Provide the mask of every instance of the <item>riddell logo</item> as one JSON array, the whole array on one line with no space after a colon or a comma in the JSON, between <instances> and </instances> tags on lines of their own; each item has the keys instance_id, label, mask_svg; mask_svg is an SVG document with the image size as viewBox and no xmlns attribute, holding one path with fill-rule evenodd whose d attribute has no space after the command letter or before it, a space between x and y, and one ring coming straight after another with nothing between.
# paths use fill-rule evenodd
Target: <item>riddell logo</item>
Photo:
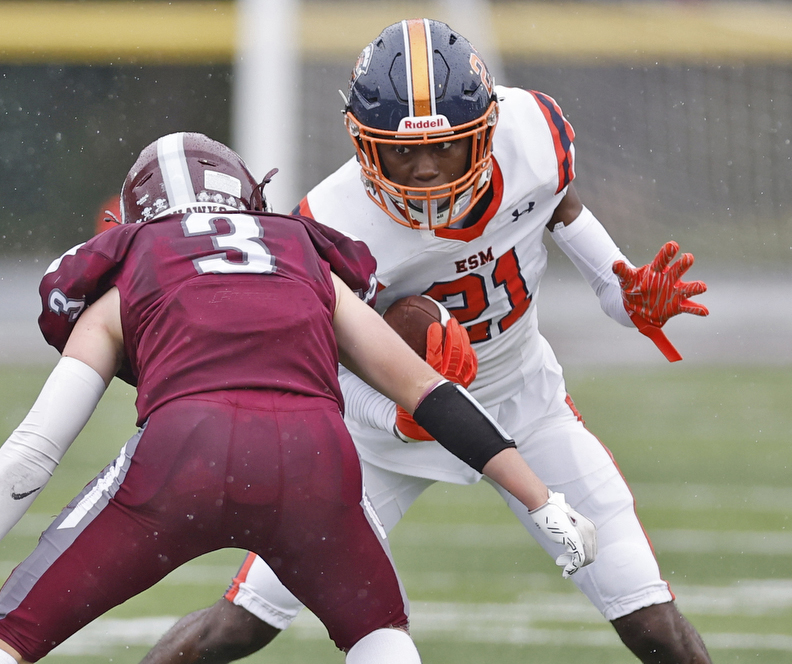
<instances>
[{"instance_id":1,"label":"riddell logo","mask_svg":"<svg viewBox=\"0 0 792 664\"><path fill-rule=\"evenodd\" d=\"M406 117L401 119L398 129L398 133L411 133L442 130L451 131L451 126L445 115L435 115L434 116L414 117Z\"/></svg>"}]
</instances>

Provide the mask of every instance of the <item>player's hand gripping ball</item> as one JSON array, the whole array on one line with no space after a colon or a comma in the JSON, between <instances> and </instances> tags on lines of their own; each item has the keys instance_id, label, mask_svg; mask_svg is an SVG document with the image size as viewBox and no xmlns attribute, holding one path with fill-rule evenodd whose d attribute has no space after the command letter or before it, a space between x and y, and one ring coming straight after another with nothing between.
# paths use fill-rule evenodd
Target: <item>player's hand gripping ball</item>
<instances>
[{"instance_id":1,"label":"player's hand gripping ball","mask_svg":"<svg viewBox=\"0 0 792 664\"><path fill-rule=\"evenodd\" d=\"M405 341L410 347L439 373L447 379L468 387L477 374L477 356L471 345L467 332L443 306L426 296L415 295L402 298L394 302L384 313L383 318ZM411 415L398 405L395 428L396 435L406 442L434 440L423 428L417 425Z\"/></svg>"}]
</instances>

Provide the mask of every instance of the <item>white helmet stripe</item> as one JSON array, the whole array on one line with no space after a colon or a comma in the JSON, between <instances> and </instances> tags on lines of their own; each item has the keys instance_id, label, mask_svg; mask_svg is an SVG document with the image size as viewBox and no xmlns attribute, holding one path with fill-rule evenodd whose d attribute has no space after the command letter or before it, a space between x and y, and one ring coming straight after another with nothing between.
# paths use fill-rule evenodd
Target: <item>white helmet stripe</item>
<instances>
[{"instance_id":1,"label":"white helmet stripe","mask_svg":"<svg viewBox=\"0 0 792 664\"><path fill-rule=\"evenodd\" d=\"M424 23L426 37L427 59L427 64L429 79L429 85L431 109L430 114L433 116L437 114L436 105L434 73L433 58L433 48L431 31L428 19L423 19Z\"/></svg>"},{"instance_id":2,"label":"white helmet stripe","mask_svg":"<svg viewBox=\"0 0 792 664\"><path fill-rule=\"evenodd\" d=\"M412 80L410 40L407 21L402 21L402 27L404 43L406 75L408 99L408 116L415 117Z\"/></svg>"},{"instance_id":3,"label":"white helmet stripe","mask_svg":"<svg viewBox=\"0 0 792 664\"><path fill-rule=\"evenodd\" d=\"M168 208L187 204L196 201L184 151L184 133L169 134L157 140L157 147L158 163L166 189L168 200Z\"/></svg>"}]
</instances>

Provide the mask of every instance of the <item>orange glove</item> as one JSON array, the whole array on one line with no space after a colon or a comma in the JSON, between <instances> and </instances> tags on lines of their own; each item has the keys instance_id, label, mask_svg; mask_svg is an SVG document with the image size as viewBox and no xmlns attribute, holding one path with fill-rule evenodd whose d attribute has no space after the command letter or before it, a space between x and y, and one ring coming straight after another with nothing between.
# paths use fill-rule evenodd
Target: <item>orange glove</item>
<instances>
[{"instance_id":1,"label":"orange glove","mask_svg":"<svg viewBox=\"0 0 792 664\"><path fill-rule=\"evenodd\" d=\"M447 379L460 384L467 389L476 376L478 364L476 354L470 343L467 331L452 317L445 325L445 340L443 336L443 326L438 322L432 323L427 330L427 363ZM397 404L396 423L396 433L404 442L426 441L433 440L432 436L416 423L410 414Z\"/></svg>"},{"instance_id":2,"label":"orange glove","mask_svg":"<svg viewBox=\"0 0 792 664\"><path fill-rule=\"evenodd\" d=\"M443 336L443 328L440 323L434 323L427 329L427 343L426 362L447 379L460 384L466 388L470 385L476 376L478 367L477 356L471 345L467 332L453 316L447 323L445 329L445 340Z\"/></svg>"},{"instance_id":3,"label":"orange glove","mask_svg":"<svg viewBox=\"0 0 792 664\"><path fill-rule=\"evenodd\" d=\"M699 316L706 316L709 312L705 306L687 299L706 292L707 288L703 281L684 282L679 279L693 265L694 259L692 254L684 253L677 262L671 264L679 249L679 245L672 240L664 245L650 264L639 268L630 267L623 261L615 261L612 268L620 283L623 293L624 306L639 331L649 337L671 362L683 359L660 329L672 317L681 313L688 313Z\"/></svg>"}]
</instances>

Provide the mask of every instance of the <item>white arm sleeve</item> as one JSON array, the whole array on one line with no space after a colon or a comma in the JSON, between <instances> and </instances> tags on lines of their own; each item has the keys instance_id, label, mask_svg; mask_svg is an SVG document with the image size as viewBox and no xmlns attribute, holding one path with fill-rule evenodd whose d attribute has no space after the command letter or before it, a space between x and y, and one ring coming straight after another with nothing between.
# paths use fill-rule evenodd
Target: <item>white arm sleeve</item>
<instances>
[{"instance_id":1,"label":"white arm sleeve","mask_svg":"<svg viewBox=\"0 0 792 664\"><path fill-rule=\"evenodd\" d=\"M393 433L396 415L396 404L366 383L356 375L344 367L339 365L339 379L345 402L345 417L374 428Z\"/></svg>"},{"instance_id":2,"label":"white arm sleeve","mask_svg":"<svg viewBox=\"0 0 792 664\"><path fill-rule=\"evenodd\" d=\"M50 375L28 415L0 448L0 540L20 520L51 476L59 462L91 416L106 388L104 381L96 371L79 360L67 357L61 359Z\"/></svg>"},{"instance_id":3,"label":"white arm sleeve","mask_svg":"<svg viewBox=\"0 0 792 664\"><path fill-rule=\"evenodd\" d=\"M612 270L613 263L620 259L632 266L594 215L584 206L579 216L567 226L558 223L550 234L556 243L578 269L598 296L601 307L606 314L624 326L634 327L623 304L622 292L618 279Z\"/></svg>"}]
</instances>

